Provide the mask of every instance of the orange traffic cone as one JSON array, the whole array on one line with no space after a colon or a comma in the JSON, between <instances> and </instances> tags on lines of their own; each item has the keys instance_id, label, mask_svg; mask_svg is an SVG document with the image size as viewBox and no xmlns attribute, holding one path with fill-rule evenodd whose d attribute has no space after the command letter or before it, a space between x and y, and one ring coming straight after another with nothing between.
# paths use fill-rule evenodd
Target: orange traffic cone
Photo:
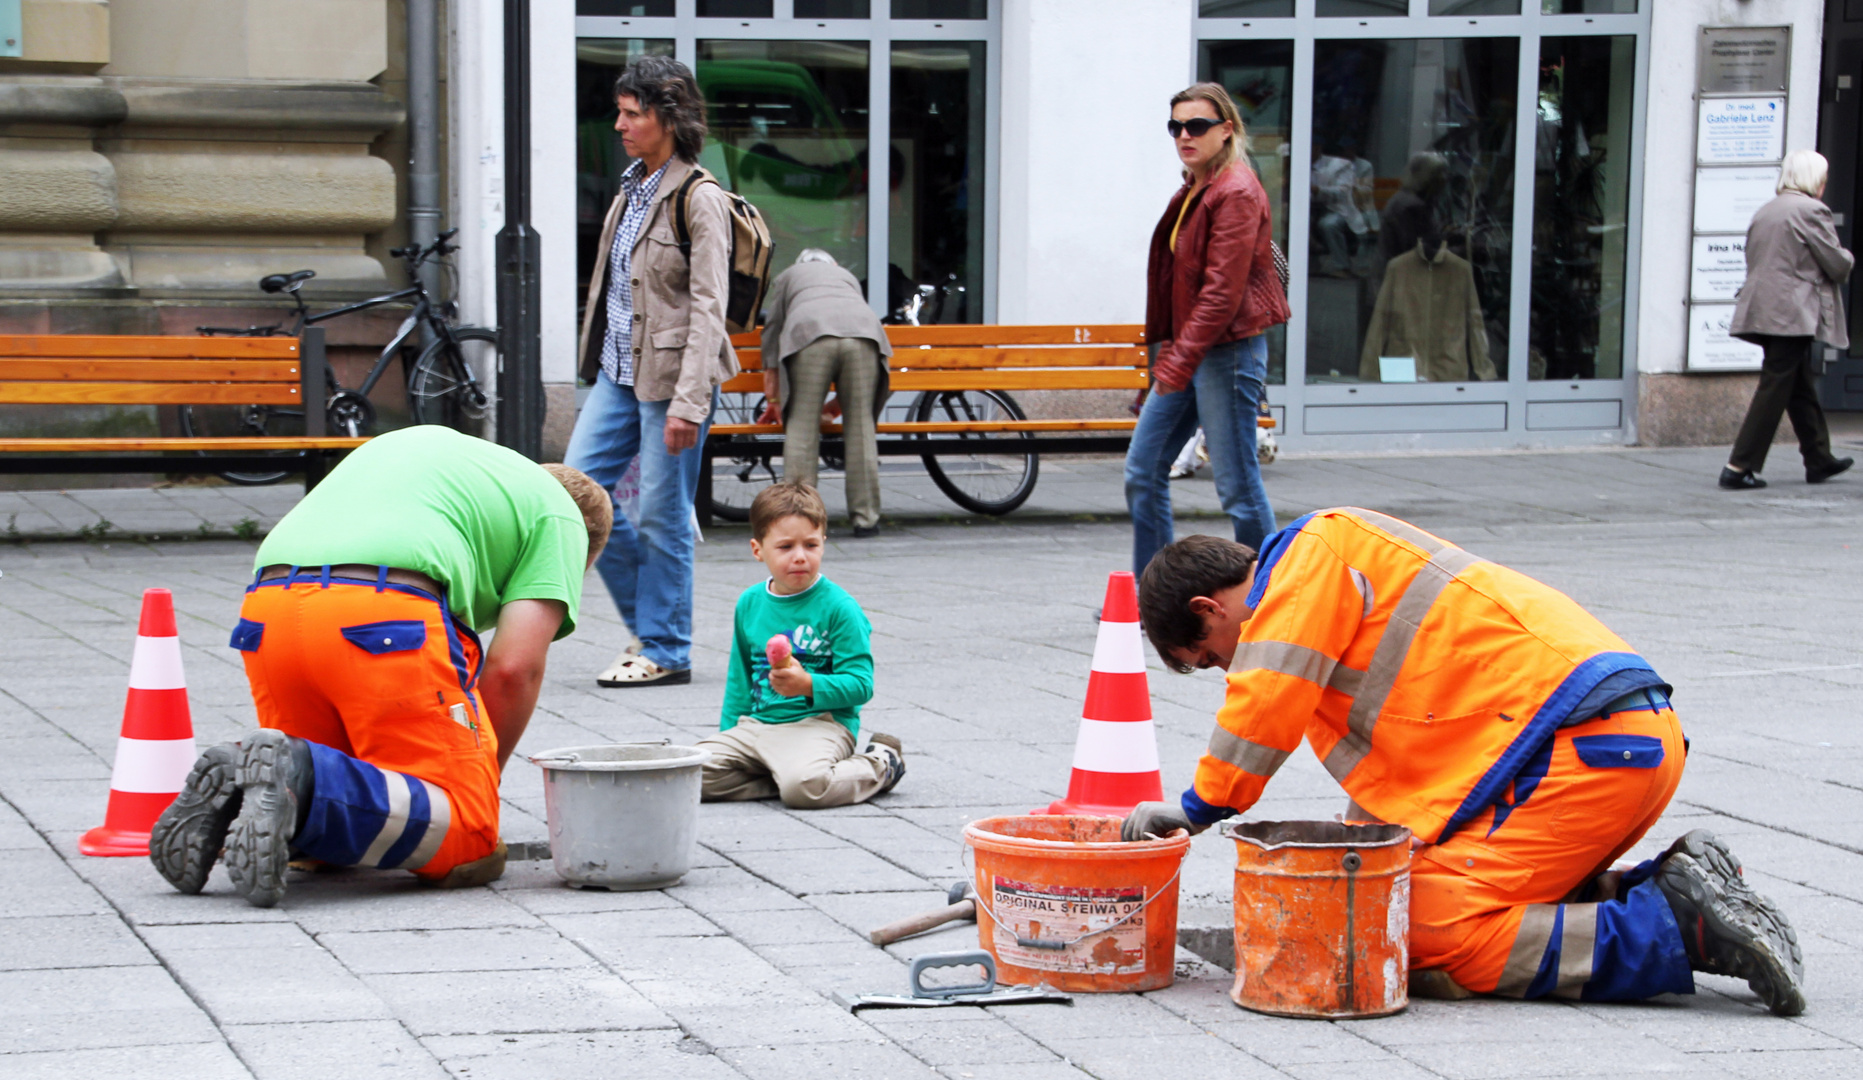
<instances>
[{"instance_id":1,"label":"orange traffic cone","mask_svg":"<svg viewBox=\"0 0 1863 1080\"><path fill-rule=\"evenodd\" d=\"M1162 787L1133 574L1120 570L1109 575L1067 797L1033 813L1124 817L1138 802L1162 800Z\"/></svg>"},{"instance_id":2,"label":"orange traffic cone","mask_svg":"<svg viewBox=\"0 0 1863 1080\"><path fill-rule=\"evenodd\" d=\"M137 639L133 655L123 723L114 764L105 824L86 833L79 842L79 850L90 856L147 856L152 825L175 798L197 758L186 691L171 591L151 588L145 591Z\"/></svg>"}]
</instances>

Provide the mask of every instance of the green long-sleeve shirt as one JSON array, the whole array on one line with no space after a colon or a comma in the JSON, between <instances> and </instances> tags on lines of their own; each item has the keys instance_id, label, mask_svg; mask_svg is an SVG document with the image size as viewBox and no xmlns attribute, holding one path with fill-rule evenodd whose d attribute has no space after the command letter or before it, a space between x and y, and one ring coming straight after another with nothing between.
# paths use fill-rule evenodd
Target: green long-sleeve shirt
<instances>
[{"instance_id":1,"label":"green long-sleeve shirt","mask_svg":"<svg viewBox=\"0 0 1863 1080\"><path fill-rule=\"evenodd\" d=\"M860 708L873 694L873 666L870 643L871 625L858 603L843 589L821 576L810 588L789 597L771 593L766 581L742 592L735 609L733 647L719 729L730 730L743 715L771 724L793 722L826 712L858 736ZM812 676L812 694L807 697L785 697L771 688L766 643L778 633L789 637L795 657Z\"/></svg>"}]
</instances>

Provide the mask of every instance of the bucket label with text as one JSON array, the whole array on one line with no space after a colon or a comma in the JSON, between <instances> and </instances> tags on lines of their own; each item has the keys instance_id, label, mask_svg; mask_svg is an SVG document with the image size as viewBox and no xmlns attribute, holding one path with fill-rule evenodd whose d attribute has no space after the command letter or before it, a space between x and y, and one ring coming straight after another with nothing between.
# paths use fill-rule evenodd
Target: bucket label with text
<instances>
[{"instance_id":1,"label":"bucket label with text","mask_svg":"<svg viewBox=\"0 0 1863 1080\"><path fill-rule=\"evenodd\" d=\"M1143 972L1146 968L1145 889L1141 886L1101 888L1030 884L998 876L993 878L994 947L999 962L1037 970L1119 975ZM1035 942L1065 947L1042 947Z\"/></svg>"}]
</instances>

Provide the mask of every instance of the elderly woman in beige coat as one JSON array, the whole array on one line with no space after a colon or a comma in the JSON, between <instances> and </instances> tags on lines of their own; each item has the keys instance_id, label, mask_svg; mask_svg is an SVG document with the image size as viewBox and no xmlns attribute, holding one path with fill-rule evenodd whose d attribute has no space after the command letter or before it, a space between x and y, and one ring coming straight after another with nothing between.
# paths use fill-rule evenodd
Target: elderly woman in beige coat
<instances>
[{"instance_id":1,"label":"elderly woman in beige coat","mask_svg":"<svg viewBox=\"0 0 1863 1080\"><path fill-rule=\"evenodd\" d=\"M1820 483L1850 468L1854 459L1832 455L1827 424L1816 394L1816 341L1842 349L1849 346L1841 287L1853 269L1853 255L1839 244L1831 210L1821 201L1828 173L1827 160L1814 151L1800 150L1788 155L1782 169L1775 198L1757 211L1748 230L1745 254L1748 272L1731 322L1731 335L1761 346L1764 352L1760 381L1719 483L1725 489L1760 489L1767 485L1759 476L1782 414L1789 415L1800 446L1808 483Z\"/></svg>"},{"instance_id":2,"label":"elderly woman in beige coat","mask_svg":"<svg viewBox=\"0 0 1863 1080\"><path fill-rule=\"evenodd\" d=\"M875 423L889 392L887 359L893 351L880 322L862 294L860 282L823 250L811 248L799 253L795 264L777 276L770 287L761 337L765 393L784 419L784 479L816 486L823 406L832 383L842 410L845 447L845 494L855 538L868 538L879 534L880 498Z\"/></svg>"}]
</instances>

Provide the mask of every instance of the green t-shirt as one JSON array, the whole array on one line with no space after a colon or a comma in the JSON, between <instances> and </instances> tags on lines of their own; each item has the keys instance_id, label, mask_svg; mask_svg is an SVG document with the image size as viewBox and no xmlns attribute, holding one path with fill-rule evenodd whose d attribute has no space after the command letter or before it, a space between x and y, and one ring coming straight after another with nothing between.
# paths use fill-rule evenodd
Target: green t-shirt
<instances>
[{"instance_id":1,"label":"green t-shirt","mask_svg":"<svg viewBox=\"0 0 1863 1080\"><path fill-rule=\"evenodd\" d=\"M557 479L517 452L439 425L420 425L378 436L351 453L274 528L258 549L254 568L277 564L311 567L354 563L380 565L421 572L446 586L449 609L481 633L493 627L503 604L519 599L556 599L568 607L557 639L572 633L578 614L588 546L587 529L577 504Z\"/></svg>"},{"instance_id":2,"label":"green t-shirt","mask_svg":"<svg viewBox=\"0 0 1863 1080\"><path fill-rule=\"evenodd\" d=\"M789 597L770 593L767 582L752 586L741 594L735 610L733 646L720 725L721 730L731 730L744 715L765 723L789 723L826 712L858 736L860 707L873 695L873 664L870 644L871 624L856 601L843 589L821 576L807 590ZM791 638L792 654L812 676L812 694L808 698L779 695L771 686L766 644L779 632Z\"/></svg>"}]
</instances>

